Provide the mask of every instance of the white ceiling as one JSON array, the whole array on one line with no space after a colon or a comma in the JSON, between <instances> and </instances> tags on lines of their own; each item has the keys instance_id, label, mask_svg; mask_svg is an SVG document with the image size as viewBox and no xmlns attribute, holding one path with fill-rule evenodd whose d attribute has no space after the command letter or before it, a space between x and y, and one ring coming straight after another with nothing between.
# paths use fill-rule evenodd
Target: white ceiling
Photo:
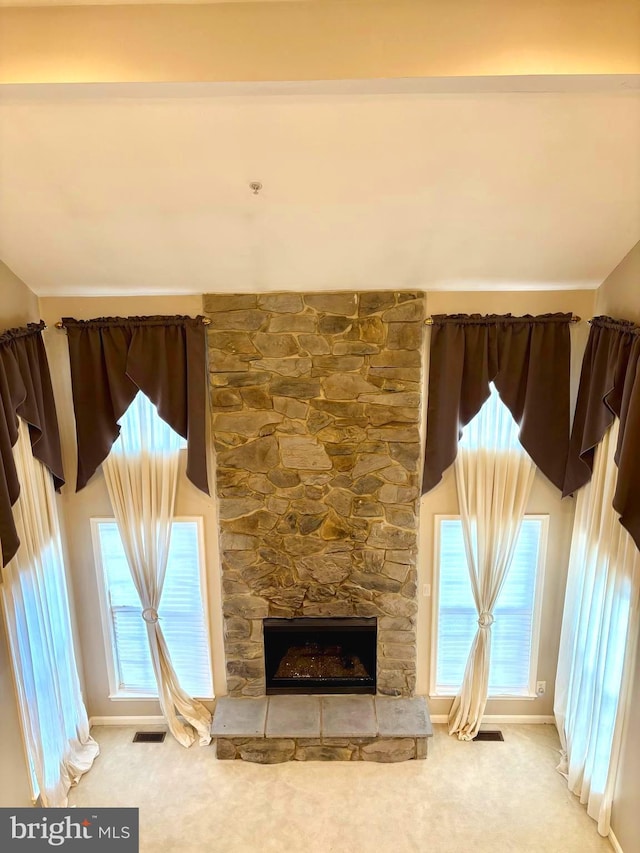
<instances>
[{"instance_id":1,"label":"white ceiling","mask_svg":"<svg viewBox=\"0 0 640 853\"><path fill-rule=\"evenodd\" d=\"M85 295L353 288L488 289L596 288L640 237L640 94L637 90L588 92L384 92L384 85L353 91L340 86L287 88L281 87L187 86L5 87L0 96L0 258L39 295ZM256 197L247 186L254 179L264 186Z\"/></svg>"}]
</instances>

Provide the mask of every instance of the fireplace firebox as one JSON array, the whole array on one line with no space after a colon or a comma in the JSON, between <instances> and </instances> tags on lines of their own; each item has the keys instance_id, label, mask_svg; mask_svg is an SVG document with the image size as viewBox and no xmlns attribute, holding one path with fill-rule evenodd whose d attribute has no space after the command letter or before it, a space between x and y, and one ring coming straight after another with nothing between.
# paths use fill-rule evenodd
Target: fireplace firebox
<instances>
[{"instance_id":1,"label":"fireplace firebox","mask_svg":"<svg viewBox=\"0 0 640 853\"><path fill-rule=\"evenodd\" d=\"M264 618L264 640L267 695L319 693L376 693L377 618L353 617L319 618L302 617L298 618Z\"/></svg>"}]
</instances>

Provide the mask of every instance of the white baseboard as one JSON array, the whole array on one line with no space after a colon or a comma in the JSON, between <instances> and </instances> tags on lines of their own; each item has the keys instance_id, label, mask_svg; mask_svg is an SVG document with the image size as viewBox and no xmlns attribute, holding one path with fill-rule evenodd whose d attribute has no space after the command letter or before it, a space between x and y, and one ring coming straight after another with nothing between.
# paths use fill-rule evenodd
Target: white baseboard
<instances>
[{"instance_id":1,"label":"white baseboard","mask_svg":"<svg viewBox=\"0 0 640 853\"><path fill-rule=\"evenodd\" d=\"M487 726L505 724L555 724L555 719L553 715L485 715L483 718L482 727ZM434 724L446 724L448 721L448 714L431 715L431 722Z\"/></svg>"},{"instance_id":2,"label":"white baseboard","mask_svg":"<svg viewBox=\"0 0 640 853\"><path fill-rule=\"evenodd\" d=\"M127 726L164 725L167 723L162 715L156 716L92 716L89 720L90 727L97 726Z\"/></svg>"},{"instance_id":3,"label":"white baseboard","mask_svg":"<svg viewBox=\"0 0 640 853\"><path fill-rule=\"evenodd\" d=\"M617 853L623 853L623 850L614 833L610 828L608 838L613 849Z\"/></svg>"}]
</instances>

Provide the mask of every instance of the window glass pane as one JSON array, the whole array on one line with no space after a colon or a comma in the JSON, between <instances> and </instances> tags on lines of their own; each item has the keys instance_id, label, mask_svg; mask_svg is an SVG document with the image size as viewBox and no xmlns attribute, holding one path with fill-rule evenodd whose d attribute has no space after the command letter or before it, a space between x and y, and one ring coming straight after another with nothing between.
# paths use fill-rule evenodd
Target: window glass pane
<instances>
[{"instance_id":1,"label":"window glass pane","mask_svg":"<svg viewBox=\"0 0 640 853\"><path fill-rule=\"evenodd\" d=\"M447 519L440 522L440 560L437 677L438 689L446 692L448 687L454 690L461 684L471 645L477 629L477 614L470 586L460 519Z\"/></svg>"},{"instance_id":2,"label":"window glass pane","mask_svg":"<svg viewBox=\"0 0 640 853\"><path fill-rule=\"evenodd\" d=\"M186 441L169 426L159 415L154 405L143 392L139 392L119 421L121 431L119 436L114 443L110 452L118 454L125 453L132 455L138 455L145 452L177 450L186 447Z\"/></svg>"},{"instance_id":3,"label":"window glass pane","mask_svg":"<svg viewBox=\"0 0 640 853\"><path fill-rule=\"evenodd\" d=\"M533 518L524 518L510 570L494 610L489 687L490 695L528 695L529 691L534 609L542 520ZM461 520L457 519L442 519L440 523L440 550L436 685L436 693L455 693L461 685L470 649L477 630L477 612L473 599L466 560Z\"/></svg>"},{"instance_id":4,"label":"window glass pane","mask_svg":"<svg viewBox=\"0 0 640 853\"><path fill-rule=\"evenodd\" d=\"M508 408L501 400L494 384L490 382L490 396L482 406L479 412L463 429L463 433L458 446L469 450L477 450L481 448L509 449L522 450L519 440L519 427Z\"/></svg>"},{"instance_id":5,"label":"window glass pane","mask_svg":"<svg viewBox=\"0 0 640 853\"><path fill-rule=\"evenodd\" d=\"M116 522L100 522L99 527L100 544L103 564L112 607L132 606L139 608L137 593L133 582Z\"/></svg>"},{"instance_id":6,"label":"window glass pane","mask_svg":"<svg viewBox=\"0 0 640 853\"><path fill-rule=\"evenodd\" d=\"M139 693L147 693L151 695L157 695L157 687L153 672L144 621L141 616L141 609L134 607L127 609L112 609L112 614L116 647L116 661L119 689Z\"/></svg>"},{"instance_id":7,"label":"window glass pane","mask_svg":"<svg viewBox=\"0 0 640 853\"><path fill-rule=\"evenodd\" d=\"M536 579L539 553L539 546L542 523L540 519L524 519L510 570L494 610L495 621L492 627L492 642L489 689L491 693L529 693L530 664Z\"/></svg>"},{"instance_id":8,"label":"window glass pane","mask_svg":"<svg viewBox=\"0 0 640 853\"><path fill-rule=\"evenodd\" d=\"M159 613L165 637L171 654L172 662L180 681L191 695L213 696L211 680L208 634L204 616L198 556L198 527L196 522L174 522L169 553L169 564L172 570L167 572ZM185 687L193 681L200 686L195 693Z\"/></svg>"},{"instance_id":9,"label":"window glass pane","mask_svg":"<svg viewBox=\"0 0 640 853\"><path fill-rule=\"evenodd\" d=\"M213 696L207 626L204 618L198 549L198 526L196 522L177 522L173 523L167 570L159 611L162 628L176 673L183 688L193 696L206 697ZM110 601L109 606L115 641L115 667L119 688L124 691L157 695L157 687L153 673L145 623L141 616L141 607L130 572L116 522L99 522L98 526L103 568Z\"/></svg>"}]
</instances>

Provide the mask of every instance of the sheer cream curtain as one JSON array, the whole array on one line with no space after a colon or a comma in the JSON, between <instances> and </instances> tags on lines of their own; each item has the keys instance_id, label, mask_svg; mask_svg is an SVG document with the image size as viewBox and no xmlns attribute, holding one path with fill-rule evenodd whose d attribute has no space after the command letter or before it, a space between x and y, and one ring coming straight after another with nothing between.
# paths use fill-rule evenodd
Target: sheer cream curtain
<instances>
[{"instance_id":1,"label":"sheer cream curtain","mask_svg":"<svg viewBox=\"0 0 640 853\"><path fill-rule=\"evenodd\" d=\"M519 443L517 425L493 386L491 396L464 431L455 462L455 473L466 554L473 596L478 615L478 629L472 644L461 688L454 700L449 716L449 734L456 734L460 740L472 740L478 732L487 701L491 647L491 626L494 620L493 610L509 570L535 473L535 465Z\"/></svg>"},{"instance_id":2,"label":"sheer cream curtain","mask_svg":"<svg viewBox=\"0 0 640 853\"><path fill-rule=\"evenodd\" d=\"M2 595L31 771L42 805L46 807L66 807L68 790L91 766L99 751L98 745L90 736L88 718L81 693L75 656L56 502L51 475L41 462L33 457L28 426L20 419L18 439L13 451L20 485L20 494L13 510L20 546L16 554L2 570Z\"/></svg>"},{"instance_id":3,"label":"sheer cream curtain","mask_svg":"<svg viewBox=\"0 0 640 853\"><path fill-rule=\"evenodd\" d=\"M150 401L140 392L121 420L121 432L103 466L108 491L134 584L140 598L161 708L171 732L181 745L190 747L198 735L202 746L210 743L211 715L204 705L189 696L181 687L171 661L169 652L158 616L167 564L177 488L180 449L185 443L159 416Z\"/></svg>"},{"instance_id":4,"label":"sheer cream curtain","mask_svg":"<svg viewBox=\"0 0 640 853\"><path fill-rule=\"evenodd\" d=\"M617 477L614 459L619 423L617 418L596 450L592 480L578 492L566 592L555 693L554 710L562 747L561 760L558 769L567 779L569 789L578 796L598 825L598 831L605 836L609 833L613 792L620 753L624 714L632 681L638 633L640 596L640 553L612 506Z\"/></svg>"}]
</instances>

